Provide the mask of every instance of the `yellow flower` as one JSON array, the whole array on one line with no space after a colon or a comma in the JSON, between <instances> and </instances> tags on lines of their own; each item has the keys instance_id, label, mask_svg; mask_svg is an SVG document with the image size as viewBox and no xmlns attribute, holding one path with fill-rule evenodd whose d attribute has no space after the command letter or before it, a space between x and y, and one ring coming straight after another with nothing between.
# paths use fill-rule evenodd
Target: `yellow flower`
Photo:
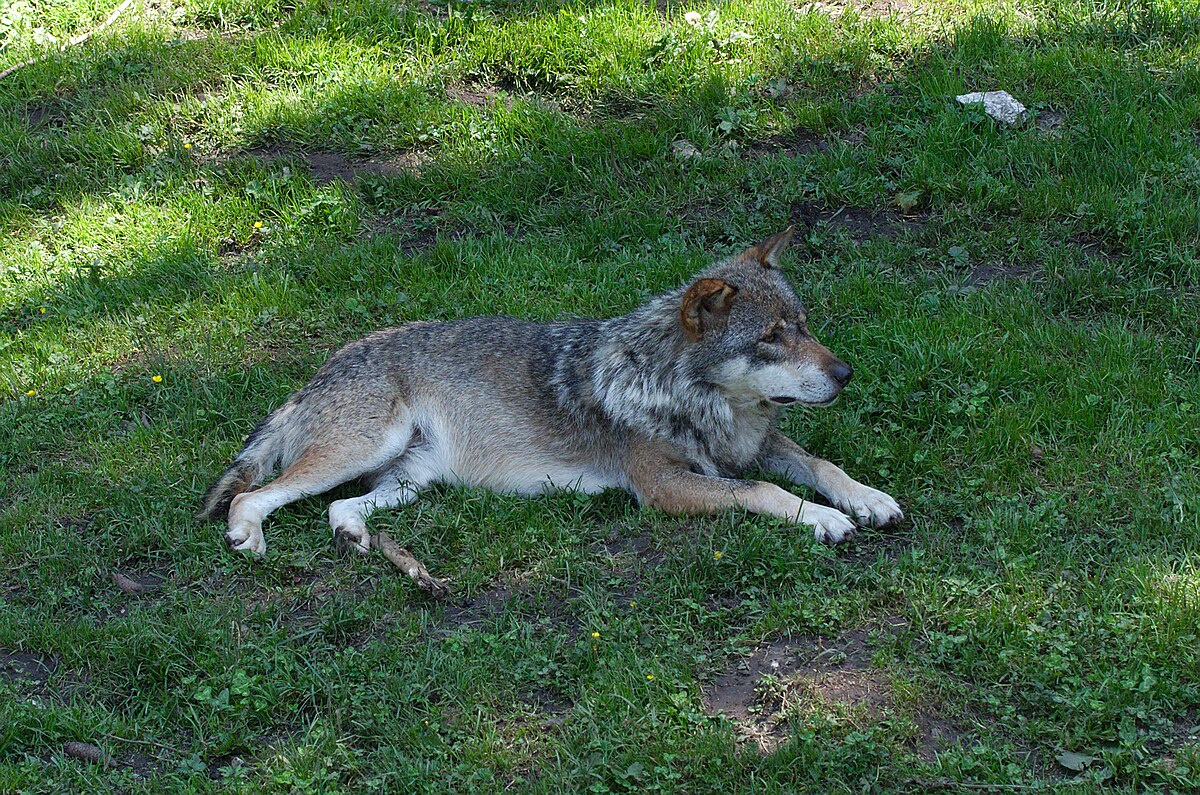
<instances>
[{"instance_id":1,"label":"yellow flower","mask_svg":"<svg viewBox=\"0 0 1200 795\"><path fill-rule=\"evenodd\" d=\"M635 601L631 601L629 604L630 607L635 607L637 604L637 602Z\"/></svg>"},{"instance_id":2,"label":"yellow flower","mask_svg":"<svg viewBox=\"0 0 1200 795\"><path fill-rule=\"evenodd\" d=\"M163 381L163 377L157 374L152 377L152 381L155 383L160 383Z\"/></svg>"},{"instance_id":3,"label":"yellow flower","mask_svg":"<svg viewBox=\"0 0 1200 795\"><path fill-rule=\"evenodd\" d=\"M714 560L719 560L723 557L723 553L720 551L714 551L713 556Z\"/></svg>"},{"instance_id":4,"label":"yellow flower","mask_svg":"<svg viewBox=\"0 0 1200 795\"><path fill-rule=\"evenodd\" d=\"M262 229L264 225L262 221L255 221L253 225L255 229Z\"/></svg>"},{"instance_id":5,"label":"yellow flower","mask_svg":"<svg viewBox=\"0 0 1200 795\"><path fill-rule=\"evenodd\" d=\"M654 681L655 678L653 674L647 674L646 677L647 681Z\"/></svg>"},{"instance_id":6,"label":"yellow flower","mask_svg":"<svg viewBox=\"0 0 1200 795\"><path fill-rule=\"evenodd\" d=\"M44 314L45 314L47 310L46 309L45 307L39 307L39 313Z\"/></svg>"},{"instance_id":7,"label":"yellow flower","mask_svg":"<svg viewBox=\"0 0 1200 795\"><path fill-rule=\"evenodd\" d=\"M185 150L189 150L193 147L191 143L185 143L184 142L183 147Z\"/></svg>"},{"instance_id":8,"label":"yellow flower","mask_svg":"<svg viewBox=\"0 0 1200 795\"><path fill-rule=\"evenodd\" d=\"M25 393L27 397L33 397L37 395L37 390L35 389L30 389Z\"/></svg>"},{"instance_id":9,"label":"yellow flower","mask_svg":"<svg viewBox=\"0 0 1200 795\"><path fill-rule=\"evenodd\" d=\"M594 639L600 637L600 633L597 631L592 632L592 636Z\"/></svg>"}]
</instances>

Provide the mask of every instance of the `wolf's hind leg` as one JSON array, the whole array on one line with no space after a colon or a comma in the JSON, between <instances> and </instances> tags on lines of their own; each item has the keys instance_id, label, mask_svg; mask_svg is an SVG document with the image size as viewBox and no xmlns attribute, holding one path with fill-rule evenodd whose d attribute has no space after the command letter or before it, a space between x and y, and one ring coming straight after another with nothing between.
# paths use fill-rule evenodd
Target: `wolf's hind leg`
<instances>
[{"instance_id":1,"label":"wolf's hind leg","mask_svg":"<svg viewBox=\"0 0 1200 795\"><path fill-rule=\"evenodd\" d=\"M363 473L338 455L332 455L325 451L311 449L305 453L276 479L261 489L237 495L231 503L226 538L232 549L259 555L265 554L266 545L261 526L268 515L278 508L309 495L319 494Z\"/></svg>"},{"instance_id":2,"label":"wolf's hind leg","mask_svg":"<svg viewBox=\"0 0 1200 795\"><path fill-rule=\"evenodd\" d=\"M374 511L411 503L416 499L419 489L412 483L389 478L382 483L377 483L375 488L367 494L354 498L338 500L331 504L329 510L329 521L335 535L335 543L363 554L370 551L370 537L365 522Z\"/></svg>"},{"instance_id":3,"label":"wolf's hind leg","mask_svg":"<svg viewBox=\"0 0 1200 795\"><path fill-rule=\"evenodd\" d=\"M277 478L259 490L239 494L230 505L227 541L234 550L260 555L265 553L266 546L262 531L262 522L274 510L304 497L322 493L334 487L370 472L379 470L404 452L413 433L409 428L397 434L389 434L383 437L346 433L339 439L332 439L326 444L311 446Z\"/></svg>"}]
</instances>

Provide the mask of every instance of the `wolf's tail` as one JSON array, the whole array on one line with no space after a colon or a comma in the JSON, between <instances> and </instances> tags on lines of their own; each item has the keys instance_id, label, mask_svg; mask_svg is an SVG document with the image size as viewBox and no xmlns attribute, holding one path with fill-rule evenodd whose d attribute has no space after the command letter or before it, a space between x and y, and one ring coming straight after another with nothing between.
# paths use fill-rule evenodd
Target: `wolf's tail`
<instances>
[{"instance_id":1,"label":"wolf's tail","mask_svg":"<svg viewBox=\"0 0 1200 795\"><path fill-rule=\"evenodd\" d=\"M294 407L289 401L264 419L250 434L243 448L224 472L206 492L197 518L204 520L225 518L232 502L236 496L257 486L277 469L288 466L295 457L294 449L299 435L290 416Z\"/></svg>"}]
</instances>

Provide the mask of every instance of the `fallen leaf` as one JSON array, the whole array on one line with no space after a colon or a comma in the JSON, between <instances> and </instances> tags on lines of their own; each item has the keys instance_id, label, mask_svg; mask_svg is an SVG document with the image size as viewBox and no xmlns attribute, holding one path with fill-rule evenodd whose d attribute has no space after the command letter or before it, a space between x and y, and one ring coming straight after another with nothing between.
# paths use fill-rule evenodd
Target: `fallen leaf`
<instances>
[{"instance_id":1,"label":"fallen leaf","mask_svg":"<svg viewBox=\"0 0 1200 795\"><path fill-rule=\"evenodd\" d=\"M910 212L916 207L920 200L921 196L921 191L914 191L912 192L901 193L896 196L895 202L902 212Z\"/></svg>"},{"instance_id":2,"label":"fallen leaf","mask_svg":"<svg viewBox=\"0 0 1200 795\"><path fill-rule=\"evenodd\" d=\"M1078 772L1082 771L1097 760L1093 756L1066 751L1064 751L1056 756L1056 761L1062 766L1067 769Z\"/></svg>"}]
</instances>

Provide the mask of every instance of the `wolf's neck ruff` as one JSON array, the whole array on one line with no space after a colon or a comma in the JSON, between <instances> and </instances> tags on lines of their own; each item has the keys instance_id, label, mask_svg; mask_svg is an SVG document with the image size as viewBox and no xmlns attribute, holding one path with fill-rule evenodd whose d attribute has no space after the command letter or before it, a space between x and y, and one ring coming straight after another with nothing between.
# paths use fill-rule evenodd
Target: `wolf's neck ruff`
<instances>
[{"instance_id":1,"label":"wolf's neck ruff","mask_svg":"<svg viewBox=\"0 0 1200 795\"><path fill-rule=\"evenodd\" d=\"M568 334L557 352L553 380L558 403L580 423L597 421L648 438L669 441L679 449L698 472L712 476L728 474L750 464L778 414L774 408L758 404L735 406L728 395L705 377L705 367L678 322L682 288L660 296L631 313L597 323L564 324L577 334ZM571 373L588 372L588 378L582 382Z\"/></svg>"}]
</instances>

